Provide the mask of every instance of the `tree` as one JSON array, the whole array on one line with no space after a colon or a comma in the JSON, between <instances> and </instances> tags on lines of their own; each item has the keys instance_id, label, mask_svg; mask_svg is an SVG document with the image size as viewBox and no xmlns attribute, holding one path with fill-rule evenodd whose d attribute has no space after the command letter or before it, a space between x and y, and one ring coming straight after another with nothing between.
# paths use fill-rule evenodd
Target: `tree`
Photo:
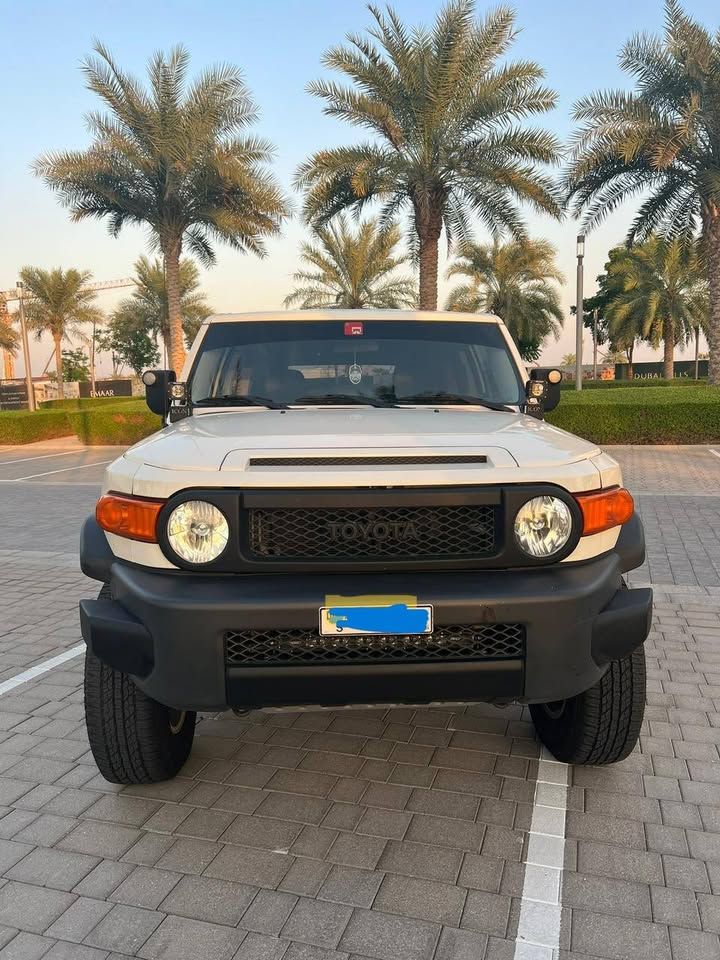
<instances>
[{"instance_id":1,"label":"tree","mask_svg":"<svg viewBox=\"0 0 720 960\"><path fill-rule=\"evenodd\" d=\"M28 327L35 330L38 340L45 331L51 335L55 348L56 371L59 397L63 397L63 369L62 342L73 336L84 336L82 328L85 324L96 324L102 321L103 314L94 304L96 293L87 287L92 275L89 271L57 268L50 270L25 266L20 272L20 276L25 285L27 298L25 305Z\"/></svg>"},{"instance_id":2,"label":"tree","mask_svg":"<svg viewBox=\"0 0 720 960\"><path fill-rule=\"evenodd\" d=\"M617 364L625 364L629 362L625 352L621 349L610 349L602 354L601 358L603 362L614 365Z\"/></svg>"},{"instance_id":3,"label":"tree","mask_svg":"<svg viewBox=\"0 0 720 960\"><path fill-rule=\"evenodd\" d=\"M704 274L704 263L696 245L688 245L678 239L670 241L657 237L652 237L643 244L616 252L608 267L611 288L616 292L607 309L611 340L625 348L641 337L657 347L662 340L664 345L663 378L672 380L674 372L674 349L676 344L685 342L698 324L705 326L708 309L708 292Z\"/></svg>"},{"instance_id":4,"label":"tree","mask_svg":"<svg viewBox=\"0 0 720 960\"><path fill-rule=\"evenodd\" d=\"M87 382L90 378L90 369L87 354L81 349L62 350L62 366L64 379L69 382ZM50 374L50 379L57 379L56 375Z\"/></svg>"},{"instance_id":5,"label":"tree","mask_svg":"<svg viewBox=\"0 0 720 960\"><path fill-rule=\"evenodd\" d=\"M495 242L491 245L470 243L460 246L457 258L447 271L447 277L459 276L468 278L469 282L458 286L451 291L447 301L448 309L476 312L481 311L494 313L503 319L525 360L534 361L538 359L544 341L551 335L558 339L564 318L558 288L553 284L565 282L556 264L554 246L545 240L513 240L506 243Z\"/></svg>"},{"instance_id":6,"label":"tree","mask_svg":"<svg viewBox=\"0 0 720 960\"><path fill-rule=\"evenodd\" d=\"M135 275L136 287L132 295L121 302L113 313L112 319L118 321L115 328L120 332L143 333L156 339L160 335L170 353L170 328L168 298L165 272L159 259L151 260L143 256L135 262ZM200 288L198 268L192 260L181 260L179 264L179 285L181 321L186 344L190 347L203 320L212 312Z\"/></svg>"},{"instance_id":7,"label":"tree","mask_svg":"<svg viewBox=\"0 0 720 960\"><path fill-rule=\"evenodd\" d=\"M322 80L309 85L310 92L325 101L324 113L369 130L374 139L352 146L317 151L300 167L295 181L305 192L304 215L315 227L322 227L343 209L363 210L372 200L382 203L381 222L390 222L400 210L410 212L410 248L419 261L420 309L437 309L438 246L443 227L449 244L470 241L469 216L473 214L495 235L525 236L519 202L554 216L560 215L553 182L537 165L557 161L558 141L549 132L522 124L527 117L550 110L556 103L556 94L540 84L544 72L534 61L499 62L517 37L514 12L501 6L476 22L474 0L452 0L441 9L432 28L406 28L390 6L385 13L371 6L374 25L368 36L347 35L348 46L333 47L324 55L323 65L348 77L350 86Z\"/></svg>"},{"instance_id":8,"label":"tree","mask_svg":"<svg viewBox=\"0 0 720 960\"><path fill-rule=\"evenodd\" d=\"M561 361L561 366L565 368L574 368L576 363L576 353L569 353L564 355Z\"/></svg>"},{"instance_id":9,"label":"tree","mask_svg":"<svg viewBox=\"0 0 720 960\"><path fill-rule=\"evenodd\" d=\"M112 354L113 370L116 374L122 365L127 365L138 375L148 368L156 367L160 360L160 354L154 341L144 329L139 329L132 319L117 313L110 320L106 328L97 337L98 349Z\"/></svg>"},{"instance_id":10,"label":"tree","mask_svg":"<svg viewBox=\"0 0 720 960\"><path fill-rule=\"evenodd\" d=\"M286 307L298 304L304 309L331 307L354 309L366 307L385 308L416 307L417 291L415 283L407 277L394 275L397 268L407 262L410 257L398 253L396 248L400 242L400 230L395 224L383 229L374 219L361 223L355 231L349 228L345 217L339 216L336 222L317 230L317 243L304 243L301 248L301 259L310 269L302 269L292 276L297 286L283 301Z\"/></svg>"},{"instance_id":11,"label":"tree","mask_svg":"<svg viewBox=\"0 0 720 960\"><path fill-rule=\"evenodd\" d=\"M91 113L87 120L94 140L87 150L49 153L36 160L35 169L71 211L72 220L107 217L111 234L115 237L127 222L148 227L163 257L167 281L171 365L179 372L185 356L182 331L180 260L184 244L206 266L215 262L213 241L223 241L236 250L264 255L264 238L276 234L287 209L280 190L267 168L273 150L267 141L240 133L257 119L257 111L239 70L227 65L207 70L193 83L186 82L190 55L180 46L166 55L157 52L148 65L149 90L135 77L123 72L103 45L95 44L96 57L84 61L83 69L89 89L100 97L109 113Z\"/></svg>"},{"instance_id":12,"label":"tree","mask_svg":"<svg viewBox=\"0 0 720 960\"><path fill-rule=\"evenodd\" d=\"M7 351L12 357L16 356L19 339L18 335L12 326L10 316L7 308L5 299L0 294L0 349Z\"/></svg>"},{"instance_id":13,"label":"tree","mask_svg":"<svg viewBox=\"0 0 720 960\"><path fill-rule=\"evenodd\" d=\"M578 101L573 114L581 125L576 135L573 154L565 185L577 215L584 211L586 228L592 228L626 199L646 192L629 232L628 243L643 241L658 231L670 238L693 235L700 229L705 245L710 301L708 332L710 355L709 383L720 386L720 109L720 33L712 34L684 12L677 0L666 0L664 36L637 35L623 46L619 65L636 80L634 91L601 91Z\"/></svg>"}]
</instances>

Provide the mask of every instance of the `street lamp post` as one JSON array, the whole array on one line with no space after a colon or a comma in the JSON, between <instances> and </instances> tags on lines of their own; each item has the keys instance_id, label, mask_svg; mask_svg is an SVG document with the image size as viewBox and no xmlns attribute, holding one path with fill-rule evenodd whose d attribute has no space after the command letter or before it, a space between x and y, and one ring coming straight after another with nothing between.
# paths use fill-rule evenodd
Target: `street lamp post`
<instances>
[{"instance_id":1,"label":"street lamp post","mask_svg":"<svg viewBox=\"0 0 720 960\"><path fill-rule=\"evenodd\" d=\"M596 307L593 312L593 379L597 381L597 348L598 344L597 335L598 311Z\"/></svg>"},{"instance_id":2,"label":"street lamp post","mask_svg":"<svg viewBox=\"0 0 720 960\"><path fill-rule=\"evenodd\" d=\"M580 233L577 237L577 291L576 314L576 356L575 387L576 391L582 390L582 360L583 338L584 305L583 288L583 264L585 249L585 235Z\"/></svg>"},{"instance_id":3,"label":"street lamp post","mask_svg":"<svg viewBox=\"0 0 720 960\"><path fill-rule=\"evenodd\" d=\"M25 375L26 386L28 398L28 409L32 412L36 411L36 406L31 371L31 363L24 309L24 285L22 281L18 281L17 285L19 304L19 318L24 357Z\"/></svg>"}]
</instances>

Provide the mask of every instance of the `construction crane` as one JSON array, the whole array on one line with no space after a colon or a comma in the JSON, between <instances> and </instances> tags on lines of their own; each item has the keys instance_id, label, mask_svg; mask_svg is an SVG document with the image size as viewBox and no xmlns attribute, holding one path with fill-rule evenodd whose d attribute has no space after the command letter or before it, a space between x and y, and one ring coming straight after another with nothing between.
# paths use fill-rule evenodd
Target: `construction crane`
<instances>
[{"instance_id":1,"label":"construction crane","mask_svg":"<svg viewBox=\"0 0 720 960\"><path fill-rule=\"evenodd\" d=\"M85 289L98 292L111 289L132 287L136 285L136 281L130 278L125 278L120 280L98 281L84 285ZM14 360L9 351L3 351L3 362L1 371L4 375L4 379L14 379ZM17 287L10 290L0 291L0 305L6 308L7 303L21 300L21 288ZM29 351L24 347L26 374L26 380L29 391L31 388L31 378L29 374ZM32 296L26 296L23 291L22 302L28 302L32 300ZM93 354L91 361L94 369L94 330L93 333ZM49 367L49 359L43 372ZM23 343L27 342L24 334Z\"/></svg>"}]
</instances>

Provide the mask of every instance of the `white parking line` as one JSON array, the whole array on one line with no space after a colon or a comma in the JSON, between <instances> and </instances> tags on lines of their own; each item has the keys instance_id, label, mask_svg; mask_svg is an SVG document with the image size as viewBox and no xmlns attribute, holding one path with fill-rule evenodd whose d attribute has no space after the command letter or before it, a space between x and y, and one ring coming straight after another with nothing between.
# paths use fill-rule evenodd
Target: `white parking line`
<instances>
[{"instance_id":1,"label":"white parking line","mask_svg":"<svg viewBox=\"0 0 720 960\"><path fill-rule=\"evenodd\" d=\"M101 465L105 465L112 462L110 459L106 461L98 461L45 472L33 475L23 477L8 479L0 479L0 483L16 483L59 473L91 467Z\"/></svg>"},{"instance_id":2,"label":"white parking line","mask_svg":"<svg viewBox=\"0 0 720 960\"><path fill-rule=\"evenodd\" d=\"M60 453L41 455L12 460L0 460L0 467L11 464L26 462L42 459L73 455L77 455L79 451L77 449Z\"/></svg>"},{"instance_id":3,"label":"white parking line","mask_svg":"<svg viewBox=\"0 0 720 960\"><path fill-rule=\"evenodd\" d=\"M25 671L1 683L0 684L0 696L4 695L19 686L44 674L56 667L70 660L75 658L85 651L86 647L84 643L80 643L58 655L32 667Z\"/></svg>"},{"instance_id":4,"label":"white parking line","mask_svg":"<svg viewBox=\"0 0 720 960\"><path fill-rule=\"evenodd\" d=\"M569 771L568 764L557 762L543 746L540 758L534 796L532 817L529 835L514 960L553 960L559 949L561 926L561 901L565 843L565 828Z\"/></svg>"},{"instance_id":5,"label":"white parking line","mask_svg":"<svg viewBox=\"0 0 720 960\"><path fill-rule=\"evenodd\" d=\"M716 450L712 448L709 448L709 452L719 458L720 458L720 451Z\"/></svg>"}]
</instances>

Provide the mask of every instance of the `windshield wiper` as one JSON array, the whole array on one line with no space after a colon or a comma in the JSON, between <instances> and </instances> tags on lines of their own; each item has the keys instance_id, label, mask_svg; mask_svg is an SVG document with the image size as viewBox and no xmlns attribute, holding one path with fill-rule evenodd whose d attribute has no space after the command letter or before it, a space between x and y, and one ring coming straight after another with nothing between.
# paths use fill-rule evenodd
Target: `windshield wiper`
<instances>
[{"instance_id":1,"label":"windshield wiper","mask_svg":"<svg viewBox=\"0 0 720 960\"><path fill-rule=\"evenodd\" d=\"M290 403L294 405L313 404L330 404L335 403L342 404L365 405L376 407L390 407L395 405L391 402L371 397L351 394L336 394L315 395L311 395L298 398Z\"/></svg>"},{"instance_id":2,"label":"windshield wiper","mask_svg":"<svg viewBox=\"0 0 720 960\"><path fill-rule=\"evenodd\" d=\"M396 404L436 404L441 405L445 404L452 405L456 404L481 406L493 410L508 412L515 412L509 406L486 399L468 395L445 392L433 393L429 391L408 396L395 397Z\"/></svg>"},{"instance_id":3,"label":"windshield wiper","mask_svg":"<svg viewBox=\"0 0 720 960\"><path fill-rule=\"evenodd\" d=\"M258 396L244 395L220 395L212 397L207 397L194 402L193 406L259 406L274 409L287 409L287 404L274 401L270 399Z\"/></svg>"}]
</instances>

